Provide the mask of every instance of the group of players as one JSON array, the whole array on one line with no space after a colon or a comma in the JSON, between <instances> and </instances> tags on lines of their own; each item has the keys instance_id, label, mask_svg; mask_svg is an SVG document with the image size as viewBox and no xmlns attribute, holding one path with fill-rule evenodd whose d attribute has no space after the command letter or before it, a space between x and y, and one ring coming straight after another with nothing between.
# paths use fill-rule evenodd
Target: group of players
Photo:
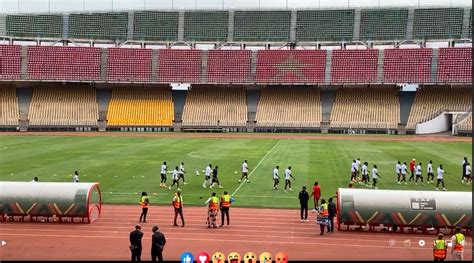
<instances>
[{"instance_id":1,"label":"group of players","mask_svg":"<svg viewBox=\"0 0 474 263\"><path fill-rule=\"evenodd\" d=\"M400 184L404 183L406 186L410 181L414 181L416 186L420 180L422 186L424 184L424 180L422 170L422 163L420 162L416 165L416 159L412 159L408 167L406 162L401 163L399 160L396 164L395 170L397 178L396 183ZM352 162L351 169L351 183L357 182L368 187L372 187L376 189L377 180L380 176L377 171L377 167L374 163L372 171L372 177L373 181L371 185L369 182L368 169L368 163L365 162L361 165L360 157ZM461 182L464 184L472 184L471 167L466 157L464 157L462 165L462 177ZM444 171L442 163L437 169L437 181L435 190L438 191L441 184L442 190L446 191L444 179L444 174L450 174ZM434 184L434 173L432 160L430 160L427 165L426 172L427 170L427 184ZM411 173L407 183L408 170Z\"/></svg>"}]
</instances>

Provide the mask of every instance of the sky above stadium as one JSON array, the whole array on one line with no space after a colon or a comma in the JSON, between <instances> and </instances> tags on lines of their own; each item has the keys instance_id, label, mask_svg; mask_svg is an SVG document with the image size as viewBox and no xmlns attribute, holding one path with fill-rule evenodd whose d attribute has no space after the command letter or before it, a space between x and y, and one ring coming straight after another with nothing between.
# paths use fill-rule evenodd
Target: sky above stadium
<instances>
[{"instance_id":1,"label":"sky above stadium","mask_svg":"<svg viewBox=\"0 0 474 263\"><path fill-rule=\"evenodd\" d=\"M156 9L259 9L277 8L279 9L308 8L327 8L334 7L338 8L347 7L383 7L434 6L472 6L472 0L0 0L0 13L21 13L44 12L67 12L90 11L131 10Z\"/></svg>"}]
</instances>

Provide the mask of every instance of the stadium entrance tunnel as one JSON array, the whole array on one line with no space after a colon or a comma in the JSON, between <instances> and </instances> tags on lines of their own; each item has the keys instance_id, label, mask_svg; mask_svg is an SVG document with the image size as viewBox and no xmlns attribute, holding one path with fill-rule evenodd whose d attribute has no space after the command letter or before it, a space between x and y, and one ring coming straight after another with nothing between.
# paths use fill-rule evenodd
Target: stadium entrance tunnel
<instances>
[{"instance_id":1,"label":"stadium entrance tunnel","mask_svg":"<svg viewBox=\"0 0 474 263\"><path fill-rule=\"evenodd\" d=\"M430 233L438 233L442 230L452 233L455 227L459 226L465 234L472 235L472 192L453 192L394 190L379 190L344 188L339 188L337 192L337 221L339 231L388 231L405 233L405 232L429 234Z\"/></svg>"},{"instance_id":2,"label":"stadium entrance tunnel","mask_svg":"<svg viewBox=\"0 0 474 263\"><path fill-rule=\"evenodd\" d=\"M99 219L102 207L102 200L100 188L98 183L71 183L49 182L0 182L0 220L5 222L10 221L51 222L68 223L90 223Z\"/></svg>"}]
</instances>

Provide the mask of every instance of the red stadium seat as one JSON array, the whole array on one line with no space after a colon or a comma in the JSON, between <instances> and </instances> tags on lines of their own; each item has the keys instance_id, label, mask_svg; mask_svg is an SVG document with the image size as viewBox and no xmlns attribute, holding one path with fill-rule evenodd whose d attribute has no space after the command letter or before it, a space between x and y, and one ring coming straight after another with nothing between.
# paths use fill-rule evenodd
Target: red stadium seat
<instances>
[{"instance_id":1,"label":"red stadium seat","mask_svg":"<svg viewBox=\"0 0 474 263\"><path fill-rule=\"evenodd\" d=\"M208 82L215 83L244 83L250 81L251 65L251 51L247 50L209 50L208 57L208 68L207 72L208 76Z\"/></svg>"},{"instance_id":2,"label":"red stadium seat","mask_svg":"<svg viewBox=\"0 0 474 263\"><path fill-rule=\"evenodd\" d=\"M422 48L417 49L388 49L384 50L384 55L383 78L385 83L426 83L430 82L430 75L432 55L432 49Z\"/></svg>"},{"instance_id":3,"label":"red stadium seat","mask_svg":"<svg viewBox=\"0 0 474 263\"><path fill-rule=\"evenodd\" d=\"M158 81L163 82L200 83L201 72L202 54L202 50L189 50L167 49L160 49L158 53Z\"/></svg>"},{"instance_id":4,"label":"red stadium seat","mask_svg":"<svg viewBox=\"0 0 474 263\"><path fill-rule=\"evenodd\" d=\"M377 72L378 50L374 49L368 49L364 50L332 50L331 73L331 82L336 83L371 83L377 81Z\"/></svg>"},{"instance_id":5,"label":"red stadium seat","mask_svg":"<svg viewBox=\"0 0 474 263\"><path fill-rule=\"evenodd\" d=\"M472 48L440 48L438 58L438 65L437 78L438 82L451 82L472 83Z\"/></svg>"},{"instance_id":6,"label":"red stadium seat","mask_svg":"<svg viewBox=\"0 0 474 263\"><path fill-rule=\"evenodd\" d=\"M120 48L108 48L107 73L107 80L112 81L151 81L152 55L152 49L142 49Z\"/></svg>"},{"instance_id":7,"label":"red stadium seat","mask_svg":"<svg viewBox=\"0 0 474 263\"><path fill-rule=\"evenodd\" d=\"M11 80L20 79L21 73L21 46L13 45L0 45L0 79Z\"/></svg>"}]
</instances>

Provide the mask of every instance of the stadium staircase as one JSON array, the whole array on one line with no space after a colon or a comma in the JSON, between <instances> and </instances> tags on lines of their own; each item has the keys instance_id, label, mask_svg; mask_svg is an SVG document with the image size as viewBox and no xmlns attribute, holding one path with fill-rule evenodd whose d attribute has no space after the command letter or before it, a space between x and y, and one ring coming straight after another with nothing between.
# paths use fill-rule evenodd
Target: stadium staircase
<instances>
[{"instance_id":1,"label":"stadium staircase","mask_svg":"<svg viewBox=\"0 0 474 263\"><path fill-rule=\"evenodd\" d=\"M400 123L404 125L406 125L407 124L410 113L413 103L415 99L416 92L403 92L403 91L399 93L400 113Z\"/></svg>"},{"instance_id":2,"label":"stadium staircase","mask_svg":"<svg viewBox=\"0 0 474 263\"><path fill-rule=\"evenodd\" d=\"M327 133L328 131L330 120L331 113L333 106L336 94L336 90L325 90L327 91L322 91L321 96L322 115L321 132L323 133Z\"/></svg>"},{"instance_id":3,"label":"stadium staircase","mask_svg":"<svg viewBox=\"0 0 474 263\"><path fill-rule=\"evenodd\" d=\"M19 107L20 125L19 126L20 131L27 131L28 129L28 123L29 125L28 116L29 106L31 101L32 95L32 89L30 88L17 88L17 95L18 99Z\"/></svg>"},{"instance_id":4,"label":"stadium staircase","mask_svg":"<svg viewBox=\"0 0 474 263\"><path fill-rule=\"evenodd\" d=\"M184 105L186 100L187 91L183 90L173 90L172 92L172 96L174 107L174 118L173 127L174 131L180 131L180 129L182 121L182 117L184 109Z\"/></svg>"},{"instance_id":5,"label":"stadium staircase","mask_svg":"<svg viewBox=\"0 0 474 263\"><path fill-rule=\"evenodd\" d=\"M106 123L108 110L109 103L111 99L112 94L112 90L110 89L97 89L97 97L96 95L98 105L99 115L98 125L99 131L106 131L107 121Z\"/></svg>"},{"instance_id":6,"label":"stadium staircase","mask_svg":"<svg viewBox=\"0 0 474 263\"><path fill-rule=\"evenodd\" d=\"M247 111L248 115L247 120L247 131L252 132L254 131L256 121L256 117L257 109L260 98L260 90L248 90L246 91L247 103Z\"/></svg>"}]
</instances>

